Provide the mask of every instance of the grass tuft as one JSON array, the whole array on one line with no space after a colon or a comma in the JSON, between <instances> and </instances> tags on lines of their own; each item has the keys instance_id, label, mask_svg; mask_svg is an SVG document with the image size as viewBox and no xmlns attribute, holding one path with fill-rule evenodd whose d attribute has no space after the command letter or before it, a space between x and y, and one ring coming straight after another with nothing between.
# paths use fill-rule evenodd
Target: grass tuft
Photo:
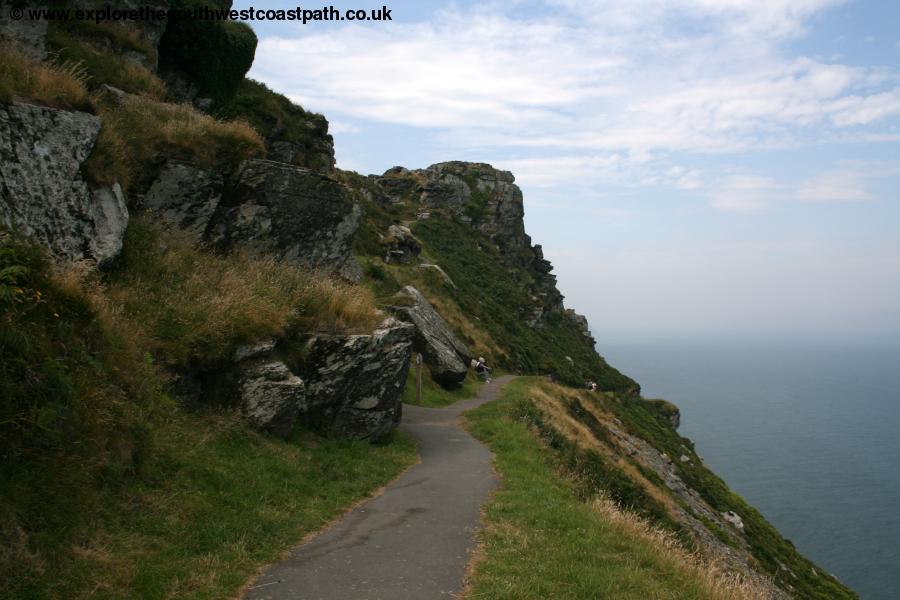
<instances>
[{"instance_id":1,"label":"grass tuft","mask_svg":"<svg viewBox=\"0 0 900 600\"><path fill-rule=\"evenodd\" d=\"M200 250L180 232L168 231L152 224L149 218L137 217L130 223L122 253L106 279L104 289L93 295L100 310L107 314L119 315L130 323L134 338L131 344L150 349L171 365L212 367L228 359L237 345L293 331L371 332L380 318L369 290L265 257L258 258L237 252L224 257Z\"/></svg>"},{"instance_id":2,"label":"grass tuft","mask_svg":"<svg viewBox=\"0 0 900 600\"><path fill-rule=\"evenodd\" d=\"M169 158L189 161L208 168L234 168L240 160L264 156L265 148L262 139L250 125L241 121L221 121L200 112L188 105L170 104L135 96L129 96L119 100L106 99L97 103L103 125L97 146L85 166L88 177L96 183L112 183L117 181L126 189L136 182L138 176L155 173L153 166Z\"/></svg>"},{"instance_id":3,"label":"grass tuft","mask_svg":"<svg viewBox=\"0 0 900 600\"><path fill-rule=\"evenodd\" d=\"M8 42L0 42L0 54L4 58L0 62L0 102L9 103L18 99L60 109L71 109L91 112L93 110L86 84L88 76L83 67L77 62L57 59L46 62L38 62L26 54L17 46Z\"/></svg>"}]
</instances>

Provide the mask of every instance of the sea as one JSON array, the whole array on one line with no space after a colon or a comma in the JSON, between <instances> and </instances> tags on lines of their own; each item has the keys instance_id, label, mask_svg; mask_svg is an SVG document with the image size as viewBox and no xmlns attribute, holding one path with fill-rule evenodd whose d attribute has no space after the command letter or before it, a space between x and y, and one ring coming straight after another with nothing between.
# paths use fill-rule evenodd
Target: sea
<instances>
[{"instance_id":1,"label":"sea","mask_svg":"<svg viewBox=\"0 0 900 600\"><path fill-rule=\"evenodd\" d=\"M608 362L640 383L645 398L666 398L681 407L681 434L693 440L704 461L738 493L758 509L805 555L868 600L897 600L900 596L900 345L765 343L662 342L598 344L598 350Z\"/></svg>"}]
</instances>

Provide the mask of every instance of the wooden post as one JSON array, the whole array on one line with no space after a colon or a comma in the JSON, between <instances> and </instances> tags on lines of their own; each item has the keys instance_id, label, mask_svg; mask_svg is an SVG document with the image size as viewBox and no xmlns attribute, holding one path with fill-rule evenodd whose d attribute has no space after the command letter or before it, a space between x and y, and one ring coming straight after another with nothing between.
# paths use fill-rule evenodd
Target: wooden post
<instances>
[{"instance_id":1,"label":"wooden post","mask_svg":"<svg viewBox=\"0 0 900 600\"><path fill-rule=\"evenodd\" d=\"M422 355L418 352L415 359L416 369L416 404L421 406L422 398Z\"/></svg>"}]
</instances>

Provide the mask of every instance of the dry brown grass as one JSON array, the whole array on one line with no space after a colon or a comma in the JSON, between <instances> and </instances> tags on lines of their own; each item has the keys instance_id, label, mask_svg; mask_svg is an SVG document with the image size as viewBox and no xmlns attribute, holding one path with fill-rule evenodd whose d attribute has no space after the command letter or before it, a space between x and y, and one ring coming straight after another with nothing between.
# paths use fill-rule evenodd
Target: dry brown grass
<instances>
[{"instance_id":1,"label":"dry brown grass","mask_svg":"<svg viewBox=\"0 0 900 600\"><path fill-rule=\"evenodd\" d=\"M0 42L0 54L3 58L0 62L0 102L7 103L16 99L27 101L56 108L90 111L92 107L86 85L87 76L80 64L70 61L57 61L39 62L27 55L16 45L8 42Z\"/></svg>"},{"instance_id":2,"label":"dry brown grass","mask_svg":"<svg viewBox=\"0 0 900 600\"><path fill-rule=\"evenodd\" d=\"M166 103L138 96L128 96L122 99L98 102L103 126L97 147L85 166L91 178L98 183L111 183L117 180L126 190L136 178L149 170L148 166L168 158L187 160L202 166L227 168L244 159L263 156L265 152L264 142L257 132L244 121L221 121L198 111L191 106Z\"/></svg>"},{"instance_id":3,"label":"dry brown grass","mask_svg":"<svg viewBox=\"0 0 900 600\"><path fill-rule=\"evenodd\" d=\"M767 589L760 581L752 580L742 575L727 571L717 562L707 559L696 552L688 552L672 533L654 526L633 513L623 510L611 499L601 494L591 502L591 509L625 536L639 539L651 547L657 555L675 569L684 572L689 578L697 581L706 589L709 598L720 600L763 600L769 597Z\"/></svg>"},{"instance_id":4,"label":"dry brown grass","mask_svg":"<svg viewBox=\"0 0 900 600\"><path fill-rule=\"evenodd\" d=\"M381 318L370 290L266 257L253 257L242 253L220 256L200 250L180 232L166 231L151 224L146 218L137 217L130 226L121 263L105 283L71 268L60 278L65 286L77 286L86 292L94 307L111 328L128 341L127 347L152 350L172 365L213 364L228 358L236 345L295 331L310 331L366 333L372 331Z\"/></svg>"}]
</instances>

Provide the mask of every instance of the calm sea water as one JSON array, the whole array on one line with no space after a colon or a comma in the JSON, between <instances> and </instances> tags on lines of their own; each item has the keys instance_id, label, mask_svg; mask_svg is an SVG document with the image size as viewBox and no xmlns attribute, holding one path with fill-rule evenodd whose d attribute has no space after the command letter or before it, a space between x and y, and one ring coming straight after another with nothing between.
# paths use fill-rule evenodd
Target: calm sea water
<instances>
[{"instance_id":1,"label":"calm sea water","mask_svg":"<svg viewBox=\"0 0 900 600\"><path fill-rule=\"evenodd\" d=\"M600 352L610 363L641 383L645 398L664 397L681 406L681 433L695 441L698 453L736 491L763 513L800 551L869 600L900 599L900 347L814 346L789 345L780 347L689 344L600 344Z\"/></svg>"}]
</instances>

